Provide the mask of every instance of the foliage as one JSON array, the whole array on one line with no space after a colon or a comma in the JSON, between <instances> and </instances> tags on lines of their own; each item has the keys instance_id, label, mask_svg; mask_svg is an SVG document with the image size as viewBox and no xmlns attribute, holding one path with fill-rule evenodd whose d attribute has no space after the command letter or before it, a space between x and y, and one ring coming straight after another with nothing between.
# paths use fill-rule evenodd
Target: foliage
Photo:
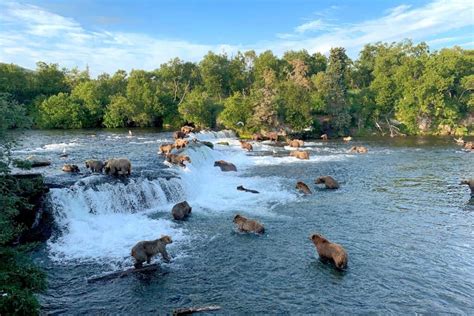
<instances>
[{"instance_id":1,"label":"foliage","mask_svg":"<svg viewBox=\"0 0 474 316\"><path fill-rule=\"evenodd\" d=\"M33 209L29 201L30 197L43 192L43 178L21 180L9 175L10 151L11 143L9 135L5 132L7 128L27 126L30 122L25 116L25 109L8 95L1 95L0 101L0 211L0 315L34 315L39 314L39 304L33 293L46 289L46 275L31 263L27 253L29 247L25 245L14 245L26 227L20 219L29 214L30 216Z\"/></svg>"},{"instance_id":2,"label":"foliage","mask_svg":"<svg viewBox=\"0 0 474 316\"><path fill-rule=\"evenodd\" d=\"M241 131L245 130L250 119L252 115L252 105L249 97L243 96L241 92L236 92L230 97L225 100L224 105L224 109L219 115L218 120L224 127Z\"/></svg>"},{"instance_id":3,"label":"foliage","mask_svg":"<svg viewBox=\"0 0 474 316\"><path fill-rule=\"evenodd\" d=\"M106 112L104 118L104 125L109 128L115 128L120 127L129 126L133 115L133 110L130 106L130 104L126 97L119 95L117 95L111 98L110 104L107 107Z\"/></svg>"},{"instance_id":4,"label":"foliage","mask_svg":"<svg viewBox=\"0 0 474 316\"><path fill-rule=\"evenodd\" d=\"M269 51L258 54L253 51L238 52L232 56L210 52L198 63L188 62L175 58L152 71L134 70L128 74L120 69L114 75L102 74L95 79L90 78L88 69L62 69L56 64L38 63L36 70L32 71L10 64L0 64L0 93L9 95L8 103L13 107L20 108L39 128L132 127L161 126L165 124L176 126L186 122L208 127L221 123L242 133L258 130L274 130L284 127L296 131L317 125L325 129L316 132L345 134L355 127L361 132L365 129L384 129L387 123L396 120L407 134L472 133L474 97L472 92L474 88L474 51L455 47L431 52L425 43L414 45L410 40L396 43L375 43L365 45L356 60L350 61L343 48L332 48L328 58L320 53L311 54L304 50L285 52L281 58ZM235 122L244 122L246 127L235 126ZM1 125L11 117L3 115ZM223 104L224 112L218 115Z\"/></svg>"},{"instance_id":5,"label":"foliage","mask_svg":"<svg viewBox=\"0 0 474 316\"><path fill-rule=\"evenodd\" d=\"M348 66L348 61L349 59L345 53L345 48L332 48L330 52L329 63L328 67L326 70L325 81L326 92L325 90L327 112L331 117L332 122L335 129L340 132L344 132L349 127L351 118L349 114L348 91L347 93L348 86L346 80L346 74Z\"/></svg>"},{"instance_id":6,"label":"foliage","mask_svg":"<svg viewBox=\"0 0 474 316\"><path fill-rule=\"evenodd\" d=\"M11 246L25 229L25 225L20 220L21 216L26 213L31 212L32 208L28 201L28 197L34 195L43 190L43 178L35 179L19 180L11 176L3 175L0 178L0 206L3 212L0 212L0 262L3 262L0 266L0 314L5 315L25 315L38 314L40 306L33 293L46 289L46 277L45 273L37 268L28 257L27 252L30 248L26 245L22 246Z\"/></svg>"},{"instance_id":7,"label":"foliage","mask_svg":"<svg viewBox=\"0 0 474 316\"><path fill-rule=\"evenodd\" d=\"M87 112L81 101L77 98L66 93L61 92L56 95L53 95L40 104L39 109L38 125L43 128L51 128L74 129L88 127L87 116Z\"/></svg>"},{"instance_id":8,"label":"foliage","mask_svg":"<svg viewBox=\"0 0 474 316\"><path fill-rule=\"evenodd\" d=\"M213 127L220 107L212 100L206 92L199 90L194 90L186 97L184 102L179 106L179 113L183 116L184 120L194 123L197 127L206 128Z\"/></svg>"}]
</instances>

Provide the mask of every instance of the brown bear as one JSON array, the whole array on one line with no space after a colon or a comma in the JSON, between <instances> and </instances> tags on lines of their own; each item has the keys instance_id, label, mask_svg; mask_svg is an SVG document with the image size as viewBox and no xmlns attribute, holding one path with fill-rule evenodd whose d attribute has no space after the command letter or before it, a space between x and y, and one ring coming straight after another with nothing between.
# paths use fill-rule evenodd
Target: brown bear
<instances>
[{"instance_id":1,"label":"brown bear","mask_svg":"<svg viewBox=\"0 0 474 316\"><path fill-rule=\"evenodd\" d=\"M468 141L470 142L466 142L464 145L464 149L471 151L474 151L474 142Z\"/></svg>"},{"instance_id":2,"label":"brown bear","mask_svg":"<svg viewBox=\"0 0 474 316\"><path fill-rule=\"evenodd\" d=\"M227 162L223 160L218 160L220 161L215 161L214 166L215 167L220 167L221 171L225 172L232 171L237 171L237 169L235 165L231 163Z\"/></svg>"},{"instance_id":3,"label":"brown bear","mask_svg":"<svg viewBox=\"0 0 474 316\"><path fill-rule=\"evenodd\" d=\"M183 220L187 218L190 214L192 210L192 207L186 202L188 201L183 201L174 205L171 212L174 219L177 220Z\"/></svg>"},{"instance_id":4,"label":"brown bear","mask_svg":"<svg viewBox=\"0 0 474 316\"><path fill-rule=\"evenodd\" d=\"M315 184L325 184L325 187L328 189L337 189L340 187L338 182L333 178L330 176L324 176L320 177L315 180Z\"/></svg>"},{"instance_id":5,"label":"brown bear","mask_svg":"<svg viewBox=\"0 0 474 316\"><path fill-rule=\"evenodd\" d=\"M323 134L322 133L321 138L323 141L327 141L328 139L328 135L327 134Z\"/></svg>"},{"instance_id":6,"label":"brown bear","mask_svg":"<svg viewBox=\"0 0 474 316\"><path fill-rule=\"evenodd\" d=\"M263 135L259 133L254 133L252 136L252 140L255 141L263 141L264 139Z\"/></svg>"},{"instance_id":7,"label":"brown bear","mask_svg":"<svg viewBox=\"0 0 474 316\"><path fill-rule=\"evenodd\" d=\"M74 164L65 164L64 166L63 164L62 171L66 172L75 173L81 172L78 166Z\"/></svg>"},{"instance_id":8,"label":"brown bear","mask_svg":"<svg viewBox=\"0 0 474 316\"><path fill-rule=\"evenodd\" d=\"M101 173L104 167L104 163L102 161L98 160L86 160L85 163L86 168L90 169L93 172Z\"/></svg>"},{"instance_id":9,"label":"brown bear","mask_svg":"<svg viewBox=\"0 0 474 316\"><path fill-rule=\"evenodd\" d=\"M175 144L169 143L164 144L160 145L159 150L161 154L166 154L171 153L171 151L175 148Z\"/></svg>"},{"instance_id":10,"label":"brown bear","mask_svg":"<svg viewBox=\"0 0 474 316\"><path fill-rule=\"evenodd\" d=\"M298 148L304 145L304 142L301 140L296 139L292 140L288 140L287 142L290 147Z\"/></svg>"},{"instance_id":11,"label":"brown bear","mask_svg":"<svg viewBox=\"0 0 474 316\"><path fill-rule=\"evenodd\" d=\"M171 259L166 250L166 245L172 243L171 237L165 235L158 239L150 241L140 241L133 247L131 251L131 255L135 260L134 268L141 268L146 260L148 265L151 261L151 258L157 254L160 253L164 261L168 263Z\"/></svg>"},{"instance_id":12,"label":"brown bear","mask_svg":"<svg viewBox=\"0 0 474 316\"><path fill-rule=\"evenodd\" d=\"M126 158L113 158L106 161L104 169L106 174L116 176L128 175L128 177L131 173L131 162Z\"/></svg>"},{"instance_id":13,"label":"brown bear","mask_svg":"<svg viewBox=\"0 0 474 316\"><path fill-rule=\"evenodd\" d=\"M309 158L309 152L305 151L297 151L299 150L290 152L290 156L292 156L302 160L308 160Z\"/></svg>"},{"instance_id":14,"label":"brown bear","mask_svg":"<svg viewBox=\"0 0 474 316\"><path fill-rule=\"evenodd\" d=\"M190 126L184 125L186 126L181 127L181 132L185 133L186 135L192 132L193 130L194 132L194 128Z\"/></svg>"},{"instance_id":15,"label":"brown bear","mask_svg":"<svg viewBox=\"0 0 474 316\"><path fill-rule=\"evenodd\" d=\"M368 149L366 147L362 146L353 146L349 151L349 153L356 153L360 154L367 153L368 151Z\"/></svg>"},{"instance_id":16,"label":"brown bear","mask_svg":"<svg viewBox=\"0 0 474 316\"><path fill-rule=\"evenodd\" d=\"M176 131L175 133L174 131L173 137L176 141L176 139L185 138L188 136L186 133L180 131Z\"/></svg>"},{"instance_id":17,"label":"brown bear","mask_svg":"<svg viewBox=\"0 0 474 316\"><path fill-rule=\"evenodd\" d=\"M183 163L186 161L190 163L191 163L191 159L187 156L183 155L171 154L166 154L166 161L168 161L170 163L183 167L187 166Z\"/></svg>"},{"instance_id":18,"label":"brown bear","mask_svg":"<svg viewBox=\"0 0 474 316\"><path fill-rule=\"evenodd\" d=\"M296 185L296 189L297 189L306 195L308 194L312 194L311 190L309 188L304 182L300 181L298 181Z\"/></svg>"},{"instance_id":19,"label":"brown bear","mask_svg":"<svg viewBox=\"0 0 474 316\"><path fill-rule=\"evenodd\" d=\"M474 197L474 179L471 179L467 180L462 180L460 184L463 185L468 185L470 187L471 193L471 197Z\"/></svg>"},{"instance_id":20,"label":"brown bear","mask_svg":"<svg viewBox=\"0 0 474 316\"><path fill-rule=\"evenodd\" d=\"M258 234L263 234L265 231L264 226L258 222L254 220L250 219L248 219L238 214L234 217L233 221L236 225L239 231L244 232L252 232Z\"/></svg>"},{"instance_id":21,"label":"brown bear","mask_svg":"<svg viewBox=\"0 0 474 316\"><path fill-rule=\"evenodd\" d=\"M338 244L330 242L325 238L319 234L313 234L310 238L314 244L316 248L319 255L321 261L325 262L329 261L329 262L333 263L336 268L341 270L347 267L348 260L348 256L346 252L342 246Z\"/></svg>"},{"instance_id":22,"label":"brown bear","mask_svg":"<svg viewBox=\"0 0 474 316\"><path fill-rule=\"evenodd\" d=\"M241 148L242 148L248 151L252 151L253 150L253 146L249 143L241 140L240 141Z\"/></svg>"},{"instance_id":23,"label":"brown bear","mask_svg":"<svg viewBox=\"0 0 474 316\"><path fill-rule=\"evenodd\" d=\"M267 138L271 141L277 142L278 140L278 133L276 132L268 132L266 135Z\"/></svg>"},{"instance_id":24,"label":"brown bear","mask_svg":"<svg viewBox=\"0 0 474 316\"><path fill-rule=\"evenodd\" d=\"M189 141L185 139L176 139L175 144L175 148L178 149L185 148L189 143Z\"/></svg>"}]
</instances>

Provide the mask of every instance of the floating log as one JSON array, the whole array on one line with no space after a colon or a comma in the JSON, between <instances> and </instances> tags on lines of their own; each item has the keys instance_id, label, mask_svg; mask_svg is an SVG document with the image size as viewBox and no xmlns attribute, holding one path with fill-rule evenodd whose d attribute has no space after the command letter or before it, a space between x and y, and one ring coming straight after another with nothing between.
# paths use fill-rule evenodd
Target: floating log
<instances>
[{"instance_id":1,"label":"floating log","mask_svg":"<svg viewBox=\"0 0 474 316\"><path fill-rule=\"evenodd\" d=\"M260 192L255 190L245 188L241 185L237 187L237 190L251 193L257 194Z\"/></svg>"},{"instance_id":2,"label":"floating log","mask_svg":"<svg viewBox=\"0 0 474 316\"><path fill-rule=\"evenodd\" d=\"M92 277L88 279L87 280L88 283L93 283L99 281L106 281L118 278L122 278L135 273L146 273L155 272L159 270L159 265L157 264L149 264L151 265L147 265L140 268L132 268L122 271L118 271L110 273L100 276Z\"/></svg>"},{"instance_id":3,"label":"floating log","mask_svg":"<svg viewBox=\"0 0 474 316\"><path fill-rule=\"evenodd\" d=\"M198 307L180 308L173 311L173 316L184 315L190 314L198 312L215 311L219 310L222 308L220 306L216 305L210 305L208 306Z\"/></svg>"}]
</instances>

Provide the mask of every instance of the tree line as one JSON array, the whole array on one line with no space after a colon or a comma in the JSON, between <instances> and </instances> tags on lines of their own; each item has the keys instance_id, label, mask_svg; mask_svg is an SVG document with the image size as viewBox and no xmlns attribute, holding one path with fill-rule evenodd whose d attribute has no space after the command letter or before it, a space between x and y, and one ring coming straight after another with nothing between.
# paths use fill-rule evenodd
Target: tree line
<instances>
[{"instance_id":1,"label":"tree line","mask_svg":"<svg viewBox=\"0 0 474 316\"><path fill-rule=\"evenodd\" d=\"M200 128L228 128L243 132L270 131L283 128L293 132L306 131L339 135L374 132L408 134L451 134L462 135L473 133L474 113L474 51L455 47L432 52L426 43L415 44L407 40L401 42L366 44L355 61L347 56L344 48L332 48L328 57L319 53L309 54L306 50L288 51L280 58L268 50L258 55L253 51L239 52L232 56L210 52L198 63L188 62L175 58L152 71L133 70L129 73L120 69L113 74L103 73L93 80L87 70L60 68L58 64L38 63L34 72L12 64L0 64L0 108L8 109L10 115L27 116L34 127L64 129L102 127L149 127L178 126L185 123L191 123ZM2 123L13 127L8 121Z\"/></svg>"}]
</instances>

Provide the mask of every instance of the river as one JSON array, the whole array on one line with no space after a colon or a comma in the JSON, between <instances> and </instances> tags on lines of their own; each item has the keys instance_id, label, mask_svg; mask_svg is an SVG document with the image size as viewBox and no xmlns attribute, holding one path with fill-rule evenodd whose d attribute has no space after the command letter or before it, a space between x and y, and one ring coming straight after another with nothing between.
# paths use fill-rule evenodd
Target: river
<instances>
[{"instance_id":1,"label":"river","mask_svg":"<svg viewBox=\"0 0 474 316\"><path fill-rule=\"evenodd\" d=\"M474 310L474 202L470 201L469 187L458 185L461 179L474 177L474 154L464 152L449 138L357 138L348 145L339 140L325 142L318 140L306 142L304 148L310 152L311 158L306 161L287 156L291 148L265 143L254 143L254 152L247 153L240 148L237 138L230 132L202 132L192 136L214 143L214 151L206 146L192 147L186 150L192 161L186 168L167 165L157 151L160 144L170 141L172 134L148 130L134 130L132 137L124 130L30 131L18 136L14 156L25 157L31 154L50 159L52 166L34 170L43 173L52 188L45 203L55 216L54 235L34 253L34 260L48 272L49 288L40 298L43 312L50 314L169 314L174 308L215 304L221 306L223 314L366 314L443 313L472 314ZM173 243L167 247L173 261L165 265L158 256L154 261L161 264L161 271L153 275L130 276L109 281L87 283L88 278L132 266L130 250L137 241L154 239L166 234L172 237ZM349 256L349 267L343 273L319 261L315 248L308 238L313 233L319 233L344 246ZM91 174L84 168L84 161L91 158L106 159L112 157L128 157L133 165L132 176L126 180ZM241 234L235 231L231 218L237 213L259 220L267 229L263 236ZM186 199L193 208L190 218L183 222L173 221L170 212L172 205ZM332 192L315 186L314 178L329 174L340 182L341 188ZM223 173L212 164L221 158L237 165L238 172ZM305 181L313 191L313 195L305 196L295 190L295 181ZM63 163L78 163L82 173L75 175L61 172ZM348 147L361 144L369 149L368 154L348 154ZM238 185L257 190L259 194L236 191ZM69 155L66 159L58 158L63 151ZM229 146L217 143L227 141Z\"/></svg>"}]
</instances>

